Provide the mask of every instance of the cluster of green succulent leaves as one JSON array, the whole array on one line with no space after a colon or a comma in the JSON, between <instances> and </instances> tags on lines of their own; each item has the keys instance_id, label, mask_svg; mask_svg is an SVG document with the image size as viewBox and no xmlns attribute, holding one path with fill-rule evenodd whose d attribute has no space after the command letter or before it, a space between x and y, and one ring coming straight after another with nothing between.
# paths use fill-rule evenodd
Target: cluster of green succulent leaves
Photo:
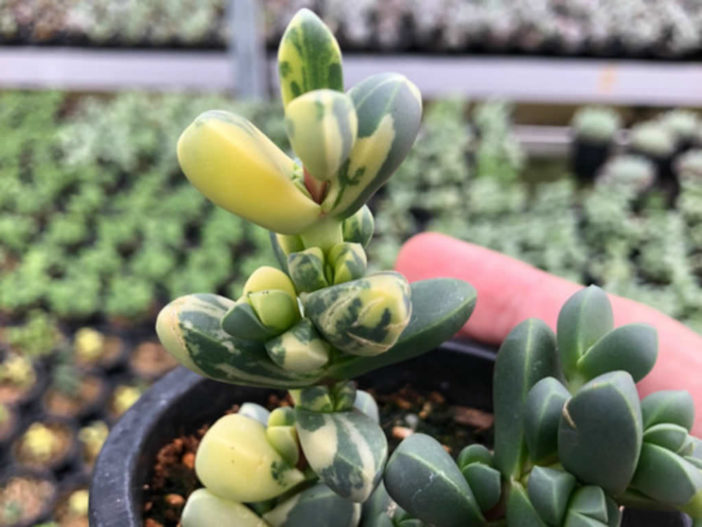
<instances>
[{"instance_id":1,"label":"cluster of green succulent leaves","mask_svg":"<svg viewBox=\"0 0 702 527\"><path fill-rule=\"evenodd\" d=\"M383 480L388 494L400 507L428 525L439 527L494 525L502 518L508 526L614 527L621 523L621 506L658 510L681 510L699 521L702 517L702 441L689 435L695 417L692 397L685 391L659 391L639 400L635 384L651 371L657 357L657 338L655 329L644 324L631 324L614 328L612 309L605 292L593 285L571 296L559 313L556 335L542 320L529 319L515 327L500 347L495 368L493 395L495 422L494 452L480 445L468 445L454 461L437 441L420 433L405 439L391 455Z\"/></svg>"},{"instance_id":2,"label":"cluster of green succulent leaves","mask_svg":"<svg viewBox=\"0 0 702 527\"><path fill-rule=\"evenodd\" d=\"M182 178L172 146L185 126L195 115L214 105L236 111L258 121L269 136L283 147L287 141L278 105L251 103L233 103L222 97L172 95L122 94L110 99L83 98L78 99L56 92L7 92L0 95L0 126L6 139L0 150L0 307L18 317L35 307L42 307L64 320L101 316L151 320L153 306L164 303L165 299L196 290L208 290L239 294L241 283L236 280L247 275L271 256L268 232L214 207Z\"/></svg>"},{"instance_id":3,"label":"cluster of green succulent leaves","mask_svg":"<svg viewBox=\"0 0 702 527\"><path fill-rule=\"evenodd\" d=\"M389 271L368 274L365 248L373 234L373 216L365 204L402 162L415 140L421 117L421 97L415 86L400 74L373 75L344 93L340 50L332 34L312 12L303 9L292 19L280 45L278 56L287 133L298 160L291 159L244 117L224 111L205 111L184 131L178 142L178 160L188 180L215 204L271 231L270 238L282 270L263 265L250 275L238 300L210 293L184 295L170 303L160 313L155 327L162 343L185 367L222 382L288 390L295 407L268 411L258 405L245 404L238 413L221 418L207 431L198 450L194 467L205 488L191 495L181 516L184 527L215 525L255 526L358 525L362 506L380 482L389 450L374 400L366 393L357 390L350 379L368 371L427 352L452 335L467 321L475 302L475 290L462 280L438 279L409 283L402 275Z\"/></svg>"}]
</instances>

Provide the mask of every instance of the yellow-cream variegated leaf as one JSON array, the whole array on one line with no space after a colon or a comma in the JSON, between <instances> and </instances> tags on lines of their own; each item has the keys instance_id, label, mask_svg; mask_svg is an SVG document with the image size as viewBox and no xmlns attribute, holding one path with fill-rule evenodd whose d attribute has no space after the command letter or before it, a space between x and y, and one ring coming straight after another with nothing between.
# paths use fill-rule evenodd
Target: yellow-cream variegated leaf
<instances>
[{"instance_id":1,"label":"yellow-cream variegated leaf","mask_svg":"<svg viewBox=\"0 0 702 527\"><path fill-rule=\"evenodd\" d=\"M285 106L297 97L309 91L326 88L343 92L342 60L340 48L334 36L322 21L309 9L301 9L289 23L280 43L278 53L278 64L282 99Z\"/></svg>"},{"instance_id":2,"label":"yellow-cream variegated leaf","mask_svg":"<svg viewBox=\"0 0 702 527\"><path fill-rule=\"evenodd\" d=\"M298 97L288 104L285 110L287 132L293 149L310 175L322 182L333 178L342 164L348 157L355 142L358 124L353 102L347 94L331 90L324 89L311 91Z\"/></svg>"},{"instance_id":3,"label":"yellow-cream variegated leaf","mask_svg":"<svg viewBox=\"0 0 702 527\"><path fill-rule=\"evenodd\" d=\"M177 150L179 162L185 175L196 188L217 205L267 229L284 234L296 234L312 225L320 214L320 207L293 182L295 163L249 121L237 115L223 111L209 111L202 114L184 131L179 140Z\"/></svg>"},{"instance_id":4,"label":"yellow-cream variegated leaf","mask_svg":"<svg viewBox=\"0 0 702 527\"><path fill-rule=\"evenodd\" d=\"M395 171L411 149L419 129L422 112L421 94L415 85L402 75L387 73L372 76L355 86L348 92L354 104L358 121L358 131L356 141L350 155L337 174L322 205L323 209L335 218L344 219L358 211Z\"/></svg>"}]
</instances>

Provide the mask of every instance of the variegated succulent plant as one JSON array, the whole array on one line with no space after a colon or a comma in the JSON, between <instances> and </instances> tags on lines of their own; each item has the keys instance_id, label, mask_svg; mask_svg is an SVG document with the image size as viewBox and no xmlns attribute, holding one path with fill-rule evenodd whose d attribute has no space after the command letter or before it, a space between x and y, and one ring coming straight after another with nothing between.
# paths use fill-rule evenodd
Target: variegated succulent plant
<instances>
[{"instance_id":1,"label":"variegated succulent plant","mask_svg":"<svg viewBox=\"0 0 702 527\"><path fill-rule=\"evenodd\" d=\"M368 274L365 248L373 235L374 221L366 202L397 168L410 149L418 131L422 110L421 94L409 80L398 74L374 75L344 93L340 49L329 29L309 10L302 10L292 19L279 47L279 69L287 132L296 158L289 157L244 117L213 110L200 115L182 134L177 145L178 160L188 180L215 204L270 231L272 244L281 269L263 266L247 279L241 297L235 300L209 293L187 295L173 301L160 312L156 329L162 344L185 366L202 375L227 383L288 390L295 407L268 410L251 403L217 421L202 439L194 466L204 487L189 498L182 516L182 526L355 526L361 518L361 507L381 481L388 452L387 441L378 423L378 409L370 394L357 390L351 379L365 372L427 352L451 336L464 324L474 307L475 291L468 283L448 278L410 283L396 271Z\"/></svg>"},{"instance_id":2,"label":"variegated succulent plant","mask_svg":"<svg viewBox=\"0 0 702 527\"><path fill-rule=\"evenodd\" d=\"M593 285L571 296L560 312L555 335L544 322L532 318L515 327L499 349L494 376L493 398L495 417L494 452L481 445L467 445L455 462L437 441L423 434L414 434L402 442L388 461L383 482L391 499L415 519L437 527L501 525L539 527L612 527L620 525L622 506L658 510L678 510L691 515L699 525L702 520L702 442L689 434L695 417L691 395L682 391L659 391L639 400L635 384L650 372L657 358L657 337L655 329L645 324L631 324L614 328L612 307L605 293Z\"/></svg>"}]
</instances>

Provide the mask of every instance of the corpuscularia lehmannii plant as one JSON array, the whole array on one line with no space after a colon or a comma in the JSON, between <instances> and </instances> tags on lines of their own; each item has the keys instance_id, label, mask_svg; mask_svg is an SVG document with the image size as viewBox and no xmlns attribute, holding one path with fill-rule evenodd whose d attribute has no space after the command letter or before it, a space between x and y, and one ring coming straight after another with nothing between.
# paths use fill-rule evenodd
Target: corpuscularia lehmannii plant
<instances>
[{"instance_id":1,"label":"corpuscularia lehmannii plant","mask_svg":"<svg viewBox=\"0 0 702 527\"><path fill-rule=\"evenodd\" d=\"M201 441L194 466L203 487L189 496L181 518L182 527L422 526L523 525L526 517L535 525L618 525L620 505L673 508L698 516L702 510L701 443L687 435L692 422L691 397L681 392L661 392L640 403L633 384L650 370L656 358L656 331L642 324L613 329L611 308L601 289L585 289L568 301L559 318L558 340L542 322L530 319L516 328L502 346L495 371L495 450L470 444L455 463L436 440L418 433L405 440L388 461L388 444L379 423L379 410L370 393L358 390L352 380L363 373L428 352L459 330L471 314L477 295L467 282L441 278L410 283L398 272L367 273L366 248L374 232L373 218L365 202L388 180L410 150L420 125L422 106L419 90L399 74L376 74L344 92L341 53L333 35L313 12L303 9L292 19L280 43L278 58L286 128L296 159L290 158L246 119L224 111L205 111L183 132L178 143L178 161L190 182L217 205L268 230L280 269L263 265L250 275L238 300L209 293L191 294L174 300L160 312L155 328L162 343L184 366L202 375L227 383L287 390L293 405L270 410L251 402L214 422Z\"/></svg>"}]
</instances>

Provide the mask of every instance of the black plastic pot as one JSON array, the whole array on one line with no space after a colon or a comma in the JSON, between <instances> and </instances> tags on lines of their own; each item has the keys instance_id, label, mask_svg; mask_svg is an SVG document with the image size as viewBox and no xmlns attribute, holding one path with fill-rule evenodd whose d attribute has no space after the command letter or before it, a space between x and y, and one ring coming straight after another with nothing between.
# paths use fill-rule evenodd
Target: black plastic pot
<instances>
[{"instance_id":1,"label":"black plastic pot","mask_svg":"<svg viewBox=\"0 0 702 527\"><path fill-rule=\"evenodd\" d=\"M142 525L143 487L150 479L152 468L157 452L172 439L194 431L204 424L213 422L235 403L247 401L265 403L270 393L283 393L272 390L234 386L202 378L183 368L178 368L156 383L122 418L113 429L99 456L94 469L90 492L90 527L138 527ZM373 387L378 393L390 393L409 383L418 390L436 390L441 392L449 402L491 411L494 350L472 343L449 341L436 350L407 362L378 370L357 379L361 388ZM624 525L630 527L686 527L685 518L680 514L640 512L626 512Z\"/></svg>"},{"instance_id":2,"label":"black plastic pot","mask_svg":"<svg viewBox=\"0 0 702 527\"><path fill-rule=\"evenodd\" d=\"M581 184L588 184L594 182L598 172L608 159L612 150L612 142L595 142L576 137L574 137L571 147L571 163L572 169Z\"/></svg>"}]
</instances>

